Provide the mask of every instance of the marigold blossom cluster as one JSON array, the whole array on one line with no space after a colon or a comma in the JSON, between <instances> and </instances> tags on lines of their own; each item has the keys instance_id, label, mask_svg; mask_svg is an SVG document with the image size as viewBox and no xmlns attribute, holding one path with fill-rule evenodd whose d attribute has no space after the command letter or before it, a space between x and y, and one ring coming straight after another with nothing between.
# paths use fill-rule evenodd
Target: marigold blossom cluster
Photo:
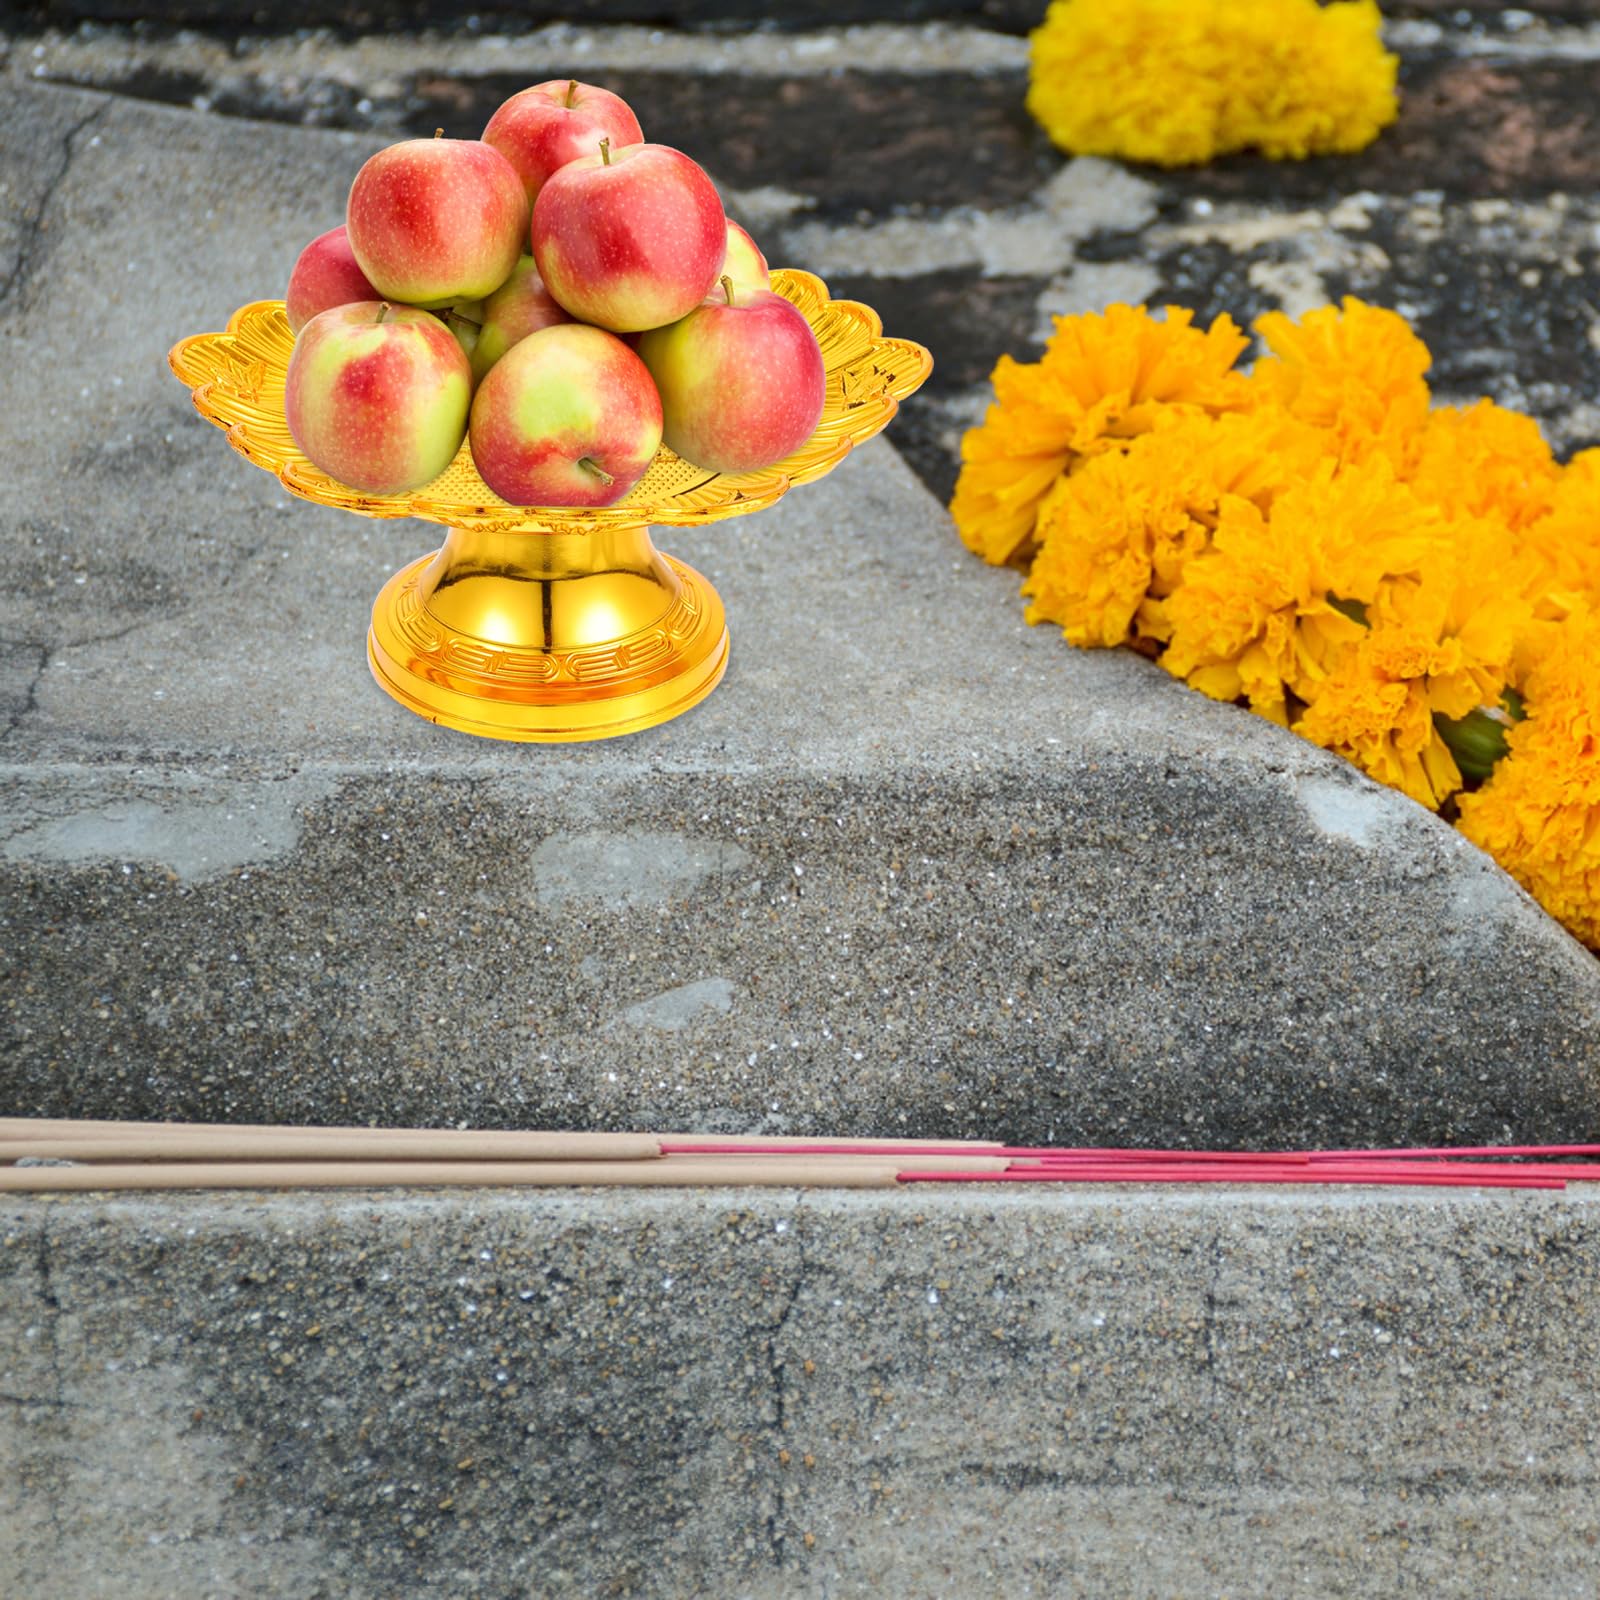
<instances>
[{"instance_id":1,"label":"marigold blossom cluster","mask_svg":"<svg viewBox=\"0 0 1600 1600\"><path fill-rule=\"evenodd\" d=\"M1278 159L1353 152L1366 147L1397 115L1397 60L1380 43L1381 18L1375 0L1339 0L1326 6L1307 0L1055 0L1032 37L1028 108L1056 144L1070 153L1119 157L1171 166L1197 163L1248 148Z\"/></svg>"},{"instance_id":2,"label":"marigold blossom cluster","mask_svg":"<svg viewBox=\"0 0 1600 1600\"><path fill-rule=\"evenodd\" d=\"M1061 320L1039 363L999 362L987 419L967 434L952 510L965 543L991 562L1022 568L1030 622L1051 621L1078 647L1132 646L1208 696L1248 706L1454 821L1587 944L1600 949L1600 448L1559 465L1532 419L1483 400L1465 409L1431 404L1428 350L1400 315L1349 299L1294 320L1274 312L1254 324L1269 352L1246 374L1235 369L1248 339L1225 314L1204 331L1179 307L1158 316L1127 306Z\"/></svg>"}]
</instances>

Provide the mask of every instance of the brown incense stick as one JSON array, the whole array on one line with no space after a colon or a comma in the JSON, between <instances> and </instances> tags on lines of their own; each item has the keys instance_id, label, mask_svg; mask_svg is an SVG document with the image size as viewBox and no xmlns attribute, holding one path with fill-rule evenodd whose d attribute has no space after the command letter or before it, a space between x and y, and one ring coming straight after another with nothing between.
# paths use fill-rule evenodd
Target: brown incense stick
<instances>
[{"instance_id":1,"label":"brown incense stick","mask_svg":"<svg viewBox=\"0 0 1600 1600\"><path fill-rule=\"evenodd\" d=\"M0 1138L0 1162L30 1157L105 1162L250 1160L254 1161L361 1160L640 1161L660 1158L660 1142L654 1136L634 1134L592 1135L557 1133L483 1133L460 1130L374 1130L372 1135L356 1139L339 1133L285 1128L236 1137L221 1129L174 1128L170 1131L114 1134L96 1129L85 1134L23 1139Z\"/></svg>"},{"instance_id":2,"label":"brown incense stick","mask_svg":"<svg viewBox=\"0 0 1600 1600\"><path fill-rule=\"evenodd\" d=\"M652 1161L526 1162L260 1162L0 1167L0 1193L131 1190L438 1187L540 1187L601 1185L611 1187L794 1187L893 1188L899 1171L893 1162L755 1159L746 1161L699 1162L685 1159Z\"/></svg>"},{"instance_id":3,"label":"brown incense stick","mask_svg":"<svg viewBox=\"0 0 1600 1600\"><path fill-rule=\"evenodd\" d=\"M487 1151L464 1148L430 1151L419 1141L416 1147L356 1147L331 1144L303 1150L295 1141L240 1141L231 1148L216 1140L190 1146L178 1141L149 1139L106 1142L40 1141L0 1147L0 1161L29 1160L69 1161L76 1167L98 1170L142 1164L178 1167L189 1165L316 1163L376 1165L446 1161L471 1165L504 1164L509 1161L564 1163L572 1159L559 1148L529 1149L518 1155L504 1148ZM614 1157L601 1148L588 1148L578 1159L586 1166L610 1160L630 1162L669 1161L677 1168L687 1163L710 1168L761 1161L780 1169L789 1165L835 1168L860 1164L862 1158L835 1154L804 1155L762 1152L662 1157L653 1151L624 1145ZM915 1153L915 1166L928 1171L1003 1172L1011 1165L1004 1157L974 1157Z\"/></svg>"},{"instance_id":4,"label":"brown incense stick","mask_svg":"<svg viewBox=\"0 0 1600 1600\"><path fill-rule=\"evenodd\" d=\"M276 1138L291 1133L304 1137L357 1142L398 1137L421 1138L442 1134L455 1138L491 1141L530 1136L515 1130L483 1129L374 1128L362 1125L276 1125L8 1117L0 1117L0 1141L154 1134L169 1138L175 1135L202 1137L217 1135L231 1139ZM942 1139L766 1135L710 1135L703 1133L619 1134L533 1130L540 1137L575 1141L578 1148L585 1142L624 1137L648 1139L658 1144L736 1145L745 1150L790 1147L801 1150L817 1147L870 1151L885 1149L915 1153L937 1145L939 1150L986 1156L1004 1152L1001 1142Z\"/></svg>"}]
</instances>

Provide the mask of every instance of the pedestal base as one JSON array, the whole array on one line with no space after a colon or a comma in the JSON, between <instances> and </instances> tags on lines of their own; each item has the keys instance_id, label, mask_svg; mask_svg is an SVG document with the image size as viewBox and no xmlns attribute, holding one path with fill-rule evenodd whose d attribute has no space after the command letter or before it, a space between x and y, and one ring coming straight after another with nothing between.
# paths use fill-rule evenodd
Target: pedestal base
<instances>
[{"instance_id":1,"label":"pedestal base","mask_svg":"<svg viewBox=\"0 0 1600 1600\"><path fill-rule=\"evenodd\" d=\"M430 721L476 735L514 741L575 742L636 732L679 716L710 693L727 669L729 647L722 603L711 585L693 570L654 551L646 527L578 533L489 533L453 529L442 550L401 570L384 586L375 603L368 643L369 664L380 686L402 705Z\"/></svg>"}]
</instances>

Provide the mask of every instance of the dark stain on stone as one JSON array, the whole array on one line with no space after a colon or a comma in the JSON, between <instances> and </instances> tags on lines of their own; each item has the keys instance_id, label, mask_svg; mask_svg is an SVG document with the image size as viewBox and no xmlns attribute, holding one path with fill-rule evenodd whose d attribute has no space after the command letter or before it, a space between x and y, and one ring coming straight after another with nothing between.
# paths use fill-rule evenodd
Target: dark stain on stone
<instances>
[{"instance_id":1,"label":"dark stain on stone","mask_svg":"<svg viewBox=\"0 0 1600 1600\"><path fill-rule=\"evenodd\" d=\"M1193 193L1267 201L1302 200L1325 202L1358 190L1403 194L1432 189L1451 195L1525 197L1561 190L1591 190L1600 185L1600 82L1594 62L1583 61L1495 61L1439 56L1409 60L1403 79L1401 117L1364 151L1354 155L1277 163L1253 156L1235 156L1183 172L1183 182Z\"/></svg>"},{"instance_id":2,"label":"dark stain on stone","mask_svg":"<svg viewBox=\"0 0 1600 1600\"><path fill-rule=\"evenodd\" d=\"M925 387L901 406L890 435L895 446L935 497L947 504L956 482L958 458L946 401L987 381L999 355L1008 352L1023 360L1037 358L1039 347L1032 337L1036 301L1047 280L1033 277L986 277L975 267L896 278L839 275L828 284L834 297L866 301L880 314L886 333L925 344L934 358L934 369Z\"/></svg>"},{"instance_id":3,"label":"dark stain on stone","mask_svg":"<svg viewBox=\"0 0 1600 1600\"><path fill-rule=\"evenodd\" d=\"M1501 214L1475 218L1467 206L1444 207L1442 227L1432 236L1412 237L1383 209L1374 214L1372 237L1384 249L1390 264L1380 284L1362 283L1355 290L1384 304L1411 307L1413 324L1435 358L1428 379L1434 391L1469 400L1485 394L1560 429L1564 453L1591 441L1576 437L1570 420L1575 398L1600 396L1600 352L1590 338L1598 318L1592 285L1599 256L1588 217L1572 213L1550 238L1535 238L1526 215L1513 207ZM1334 280L1329 287L1335 298L1344 286Z\"/></svg>"},{"instance_id":4,"label":"dark stain on stone","mask_svg":"<svg viewBox=\"0 0 1600 1600\"><path fill-rule=\"evenodd\" d=\"M936 391L961 389L988 378L999 355L1008 351L1023 359L1031 351L1035 304L1047 280L1033 277L986 277L975 267L899 277L837 276L829 280L829 290L836 298L860 300L869 303L881 316L886 333L925 344L935 358L929 386Z\"/></svg>"},{"instance_id":5,"label":"dark stain on stone","mask_svg":"<svg viewBox=\"0 0 1600 1600\"><path fill-rule=\"evenodd\" d=\"M1507 32L1520 32L1505 21L1510 9L1501 4L1479 0L1472 4L1463 4L1458 0L1392 0L1382 8L1387 19L1394 20L1413 18L1453 22L1475 30L1501 29ZM1526 0L1514 10L1536 15L1550 23L1582 23L1600 18L1600 0Z\"/></svg>"},{"instance_id":6,"label":"dark stain on stone","mask_svg":"<svg viewBox=\"0 0 1600 1600\"><path fill-rule=\"evenodd\" d=\"M959 439L953 436L952 425L946 413L933 398L920 392L903 403L893 423L891 437L896 449L929 491L942 504L949 504L959 473Z\"/></svg>"},{"instance_id":7,"label":"dark stain on stone","mask_svg":"<svg viewBox=\"0 0 1600 1600\"><path fill-rule=\"evenodd\" d=\"M689 1595L708 1572L750 1577L771 1569L769 1549L731 1536L759 1529L780 1468L774 1443L752 1458L751 1441L771 1433L768 1378L760 1363L744 1370L741 1352L758 1353L797 1268L792 1236L740 1214L688 1227L675 1216L630 1219L626 1260L596 1249L589 1224L558 1212L528 1231L527 1214L499 1211L493 1221L394 1210L379 1196L354 1236L332 1215L303 1231L211 1220L203 1251L154 1229L128 1230L102 1294L78 1310L89 1340L119 1349L117 1326L168 1324L181 1361L167 1367L167 1391L182 1385L169 1417L202 1441L227 1440L228 1479L209 1488L233 1524L321 1545L330 1571L314 1595L449 1595L497 1600L550 1595ZM739 1284L727 1295L724 1262L701 1257L711 1229ZM726 1361L699 1360L709 1326Z\"/></svg>"},{"instance_id":8,"label":"dark stain on stone","mask_svg":"<svg viewBox=\"0 0 1600 1600\"><path fill-rule=\"evenodd\" d=\"M380 30L432 29L460 33L523 33L554 23L597 25L624 23L713 32L752 27L750 0L336 0L316 12L316 25L348 35ZM861 24L941 21L1024 35L1040 23L1043 0L788 0L752 24L766 31L812 30ZM160 26L169 31L182 27L211 29L224 34L288 32L306 26L305 16L292 8L260 4L260 0L168 0L162 7ZM68 29L84 22L150 25L148 0L22 0L14 9L19 23ZM1464 5L1458 0L1395 0L1383 9L1391 20L1410 18L1440 19L1482 31L1502 29L1506 7L1497 0ZM1519 8L1552 23L1590 21L1600 14L1598 0L1525 0Z\"/></svg>"},{"instance_id":9,"label":"dark stain on stone","mask_svg":"<svg viewBox=\"0 0 1600 1600\"><path fill-rule=\"evenodd\" d=\"M135 99L186 106L205 94L208 81L203 74L195 71L164 68L146 63L115 79L81 77L70 74L52 74L48 81L62 85L107 92Z\"/></svg>"},{"instance_id":10,"label":"dark stain on stone","mask_svg":"<svg viewBox=\"0 0 1600 1600\"><path fill-rule=\"evenodd\" d=\"M1591 286L1598 259L1587 212L1550 210L1533 229L1528 210L1495 202L1454 201L1429 209L1438 225L1418 226L1419 210L1403 201L1389 201L1366 210L1371 226L1347 237L1377 253L1368 265L1353 251L1350 265L1317 266L1317 279L1332 304L1351 294L1406 315L1435 358L1428 379L1435 392L1457 403L1486 395L1541 420L1564 454L1589 442L1574 433L1573 396L1600 395L1600 353L1589 337L1597 315ZM1217 242L1185 244L1157 256L1161 287L1151 300L1190 306L1202 324L1225 311L1243 327L1278 305L1274 294L1250 282L1252 266L1295 262L1296 241L1287 238L1241 252Z\"/></svg>"},{"instance_id":11,"label":"dark stain on stone","mask_svg":"<svg viewBox=\"0 0 1600 1600\"><path fill-rule=\"evenodd\" d=\"M348 35L380 30L435 29L452 32L523 33L555 23L594 25L626 23L701 31L760 28L769 31L835 28L864 23L956 22L1017 34L1035 27L1041 14L1038 0L787 0L783 7L756 18L749 0L336 0L316 11L315 24ZM307 16L293 8L250 0L166 0L160 11L166 27L209 28L225 33L284 33L307 26ZM15 13L25 25L70 28L82 23L138 23L148 18L148 0L22 0Z\"/></svg>"},{"instance_id":12,"label":"dark stain on stone","mask_svg":"<svg viewBox=\"0 0 1600 1600\"><path fill-rule=\"evenodd\" d=\"M1159 254L1154 263L1160 279L1159 287L1148 297L1151 306L1174 305L1192 309L1196 326L1208 327L1218 315L1227 314L1246 331L1255 317L1278 306L1275 296L1250 284L1248 273L1255 254L1240 253L1221 243L1188 243Z\"/></svg>"},{"instance_id":13,"label":"dark stain on stone","mask_svg":"<svg viewBox=\"0 0 1600 1600\"><path fill-rule=\"evenodd\" d=\"M715 92L692 74L643 71L590 73L589 81L624 95L639 114L646 136L685 150L729 188L777 187L804 197L814 215L832 217L936 210L957 204L992 210L1022 203L1057 170L1062 159L1024 110L1022 73L876 73L842 69L833 73L782 77L729 74L717 78ZM397 98L371 97L361 87L312 74L289 90L273 83L231 79L213 88L197 73L144 68L121 77L85 80L62 74L49 81L186 107L200 104L216 115L347 130L395 126L423 138L441 126L450 137L477 138L500 103L529 84L526 75L450 76L424 72Z\"/></svg>"},{"instance_id":14,"label":"dark stain on stone","mask_svg":"<svg viewBox=\"0 0 1600 1600\"><path fill-rule=\"evenodd\" d=\"M713 83L686 74L658 72L592 73L588 80L624 95L637 112L645 135L682 149L704 165L720 183L736 188L775 186L810 198L817 214L833 216L962 204L994 209L1020 203L1059 168L1060 158L1023 109L1024 77L1017 73L870 73L846 69L835 73L786 77L724 76ZM422 75L416 81L407 123L420 135L442 125L451 136L477 137L497 106L528 83L522 75L498 74L467 78Z\"/></svg>"},{"instance_id":15,"label":"dark stain on stone","mask_svg":"<svg viewBox=\"0 0 1600 1600\"><path fill-rule=\"evenodd\" d=\"M209 109L220 115L332 129L358 129L370 125L370 118L359 109L363 94L360 87L327 79L314 79L292 95L258 86L229 86L218 90L210 100Z\"/></svg>"}]
</instances>

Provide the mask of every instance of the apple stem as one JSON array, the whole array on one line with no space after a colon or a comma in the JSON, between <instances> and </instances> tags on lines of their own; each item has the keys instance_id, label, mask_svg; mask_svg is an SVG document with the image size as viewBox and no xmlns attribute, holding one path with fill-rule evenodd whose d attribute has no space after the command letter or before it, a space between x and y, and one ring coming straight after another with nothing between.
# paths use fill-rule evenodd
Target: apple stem
<instances>
[{"instance_id":1,"label":"apple stem","mask_svg":"<svg viewBox=\"0 0 1600 1600\"><path fill-rule=\"evenodd\" d=\"M379 312L376 319L375 325L383 323L391 308L389 302L381 302Z\"/></svg>"},{"instance_id":2,"label":"apple stem","mask_svg":"<svg viewBox=\"0 0 1600 1600\"><path fill-rule=\"evenodd\" d=\"M574 103L575 95L577 84L576 80L569 80L568 88L565 102L566 108L571 108Z\"/></svg>"},{"instance_id":3,"label":"apple stem","mask_svg":"<svg viewBox=\"0 0 1600 1600\"><path fill-rule=\"evenodd\" d=\"M614 476L604 470L590 457L579 458L577 465L582 469L600 480L606 487L614 483Z\"/></svg>"},{"instance_id":4,"label":"apple stem","mask_svg":"<svg viewBox=\"0 0 1600 1600\"><path fill-rule=\"evenodd\" d=\"M725 274L721 276L720 281L724 291L727 304L731 306L734 302L734 284L731 276Z\"/></svg>"},{"instance_id":5,"label":"apple stem","mask_svg":"<svg viewBox=\"0 0 1600 1600\"><path fill-rule=\"evenodd\" d=\"M433 137L436 140L441 139L444 131L441 127L435 129Z\"/></svg>"},{"instance_id":6,"label":"apple stem","mask_svg":"<svg viewBox=\"0 0 1600 1600\"><path fill-rule=\"evenodd\" d=\"M609 138L603 138L600 142L600 151L602 156L603 164L608 166L611 164L610 155L610 142Z\"/></svg>"}]
</instances>

